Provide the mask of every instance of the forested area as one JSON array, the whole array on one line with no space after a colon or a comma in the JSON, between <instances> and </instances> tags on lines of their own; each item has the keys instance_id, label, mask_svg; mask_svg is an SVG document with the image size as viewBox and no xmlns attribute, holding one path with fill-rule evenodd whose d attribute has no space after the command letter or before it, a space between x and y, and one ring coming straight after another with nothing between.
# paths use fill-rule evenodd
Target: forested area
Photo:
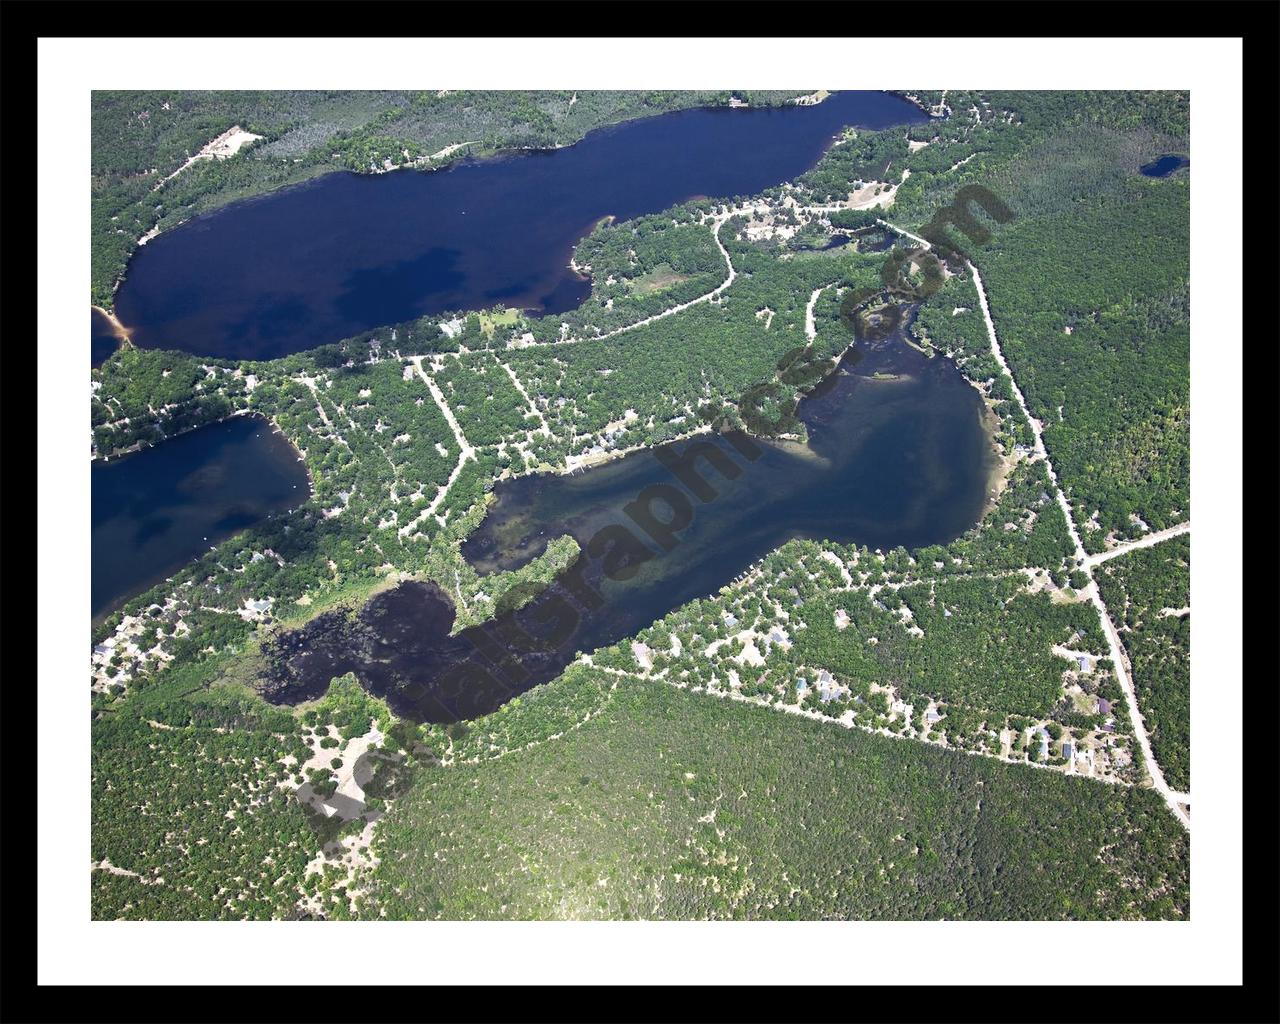
<instances>
[{"instance_id":1,"label":"forested area","mask_svg":"<svg viewBox=\"0 0 1280 1024\"><path fill-rule=\"evenodd\" d=\"M90 407L94 446L98 454L109 456L140 446L148 446L176 434L223 419L245 406L246 389L243 374L229 364L213 364L180 352L147 352L124 346L92 373L93 389Z\"/></svg>"},{"instance_id":2,"label":"forested area","mask_svg":"<svg viewBox=\"0 0 1280 1024\"><path fill-rule=\"evenodd\" d=\"M996 361L981 313L976 290L969 276L948 278L940 289L921 303L912 329L914 334L953 360L963 373L980 387L1001 424L996 440L1006 456L1016 448L1029 449L1034 445L1034 434L1015 397L1011 379Z\"/></svg>"},{"instance_id":3,"label":"forested area","mask_svg":"<svg viewBox=\"0 0 1280 1024\"><path fill-rule=\"evenodd\" d=\"M1044 437L1089 551L1101 551L1108 537L1129 538L1174 524L1189 516L1189 241L1188 192L1186 182L1142 180L1130 195L1087 202L1071 213L1018 222L1003 229L980 257L998 336L1031 410L1044 426Z\"/></svg>"},{"instance_id":4,"label":"forested area","mask_svg":"<svg viewBox=\"0 0 1280 1024\"><path fill-rule=\"evenodd\" d=\"M1159 180L1140 176L1139 167L1163 152L1186 152L1190 110L1186 93L948 93L951 117L911 128L911 136L929 144L903 157L912 174L897 190L892 220L918 231L966 185L980 185L1010 210L1014 219L1000 226L975 205L980 230L994 233L988 241L951 227L948 234L981 268L1001 345L1033 414L1044 426L1044 437L1089 551L1102 551L1109 536L1122 540L1173 524L1189 516L1189 185L1185 175ZM946 302L940 292L921 308L922 328L966 361L973 358L963 336L943 323L952 306L973 308L972 301ZM973 332L978 361L965 373L984 372L985 345ZM864 151L879 143L863 138Z\"/></svg>"},{"instance_id":5,"label":"forested area","mask_svg":"<svg viewBox=\"0 0 1280 1024\"><path fill-rule=\"evenodd\" d=\"M318 903L329 917L344 917L347 873L337 841L361 831L401 791L418 757L431 756L419 726L393 719L383 702L369 696L351 676L335 679L322 697L301 711L271 706L237 686L221 686L191 694L154 692L140 695L94 723L93 919L297 919ZM351 739L366 735L375 723L383 738L368 750L360 777L363 800L337 802L327 817L317 806L334 794L341 757ZM314 746L317 753L331 752L329 764L307 770Z\"/></svg>"},{"instance_id":6,"label":"forested area","mask_svg":"<svg viewBox=\"0 0 1280 1024\"><path fill-rule=\"evenodd\" d=\"M102 866L93 872L93 918L98 919L233 919L283 917L292 912L306 863L316 853L302 807L277 786L290 775L281 758L308 756L291 711L271 707L256 699L224 690L205 696L148 705L145 715L129 708L94 723L92 763L92 858L133 874L116 874Z\"/></svg>"},{"instance_id":7,"label":"forested area","mask_svg":"<svg viewBox=\"0 0 1280 1024\"><path fill-rule=\"evenodd\" d=\"M612 697L616 680L605 674L571 666L553 685L536 687L513 698L493 713L471 722L429 727L425 739L453 764L469 764L504 758L524 748L547 742L549 737L563 736L595 717Z\"/></svg>"},{"instance_id":8,"label":"forested area","mask_svg":"<svg viewBox=\"0 0 1280 1024\"><path fill-rule=\"evenodd\" d=\"M574 265L592 278L591 294L580 307L562 314L537 318L524 325L537 341L555 341L564 335L588 338L625 327L713 290L727 278L727 267L712 237L711 226L700 222L711 206L704 199L619 224L606 218L574 248Z\"/></svg>"},{"instance_id":9,"label":"forested area","mask_svg":"<svg viewBox=\"0 0 1280 1024\"><path fill-rule=\"evenodd\" d=\"M981 525L942 549L949 555L941 572L955 572L975 569L998 570L1027 567L1042 567L1060 581L1066 579L1065 563L1073 558L1075 550L1068 533L1066 517L1050 494L1052 486L1043 462L1021 460L1012 469L998 500ZM939 551L926 548L916 554L925 565L943 556Z\"/></svg>"},{"instance_id":10,"label":"forested area","mask_svg":"<svg viewBox=\"0 0 1280 1024\"><path fill-rule=\"evenodd\" d=\"M354 514L364 522L371 522L374 513L385 511L388 496L400 519L407 520L425 505L454 467L460 450L451 429L420 379L395 359L334 369L318 381L312 400L332 426L328 431L314 430L302 442L309 452L314 444L325 444L325 460L333 456L340 471L321 464L322 474L352 487L343 514Z\"/></svg>"},{"instance_id":11,"label":"forested area","mask_svg":"<svg viewBox=\"0 0 1280 1024\"><path fill-rule=\"evenodd\" d=\"M906 134L900 129L875 132L847 129L844 138L829 150L815 168L799 177L797 184L808 200L819 203L843 200L864 183L889 180L893 164L905 158L908 152Z\"/></svg>"},{"instance_id":12,"label":"forested area","mask_svg":"<svg viewBox=\"0 0 1280 1024\"><path fill-rule=\"evenodd\" d=\"M1186 151L1189 126L1189 96L1184 92L953 92L948 95L949 118L912 127L910 135L929 145L904 157L912 175L895 194L894 221L915 229L922 225L964 185L976 184L988 188L1021 218L1068 211L1083 199L1126 190L1145 162L1163 152Z\"/></svg>"},{"instance_id":13,"label":"forested area","mask_svg":"<svg viewBox=\"0 0 1280 1024\"><path fill-rule=\"evenodd\" d=\"M1179 791L1190 792L1190 653L1191 631L1190 592L1190 536L1182 535L1147 548L1138 549L1100 564L1094 571L1100 591L1115 622L1132 666L1135 688L1155 756L1169 784Z\"/></svg>"},{"instance_id":14,"label":"forested area","mask_svg":"<svg viewBox=\"0 0 1280 1024\"><path fill-rule=\"evenodd\" d=\"M1105 652L1107 646L1094 608L1085 602L1057 603L1045 592L1026 594L1022 576L994 578L976 577L915 584L874 594L864 591L819 596L803 605L796 614L806 627L796 634L795 660L828 668L844 680L891 683L907 699L934 698L994 713L1002 724L1007 714L1046 718L1061 695L1065 661L1051 651L1052 645L1072 643L1082 651ZM837 607L844 609L850 624L843 629L832 625ZM907 627L914 626L924 634L915 636Z\"/></svg>"},{"instance_id":15,"label":"forested area","mask_svg":"<svg viewBox=\"0 0 1280 1024\"><path fill-rule=\"evenodd\" d=\"M533 399L547 402L546 417L569 455L591 445L596 435L630 408L635 414L611 440L611 447L621 448L638 443L657 443L686 433L696 425L702 406L719 411L738 402L750 387L773 379L780 357L807 344L804 328L805 305L813 288L842 283L865 285L874 281L878 265L875 255L840 248L818 259L781 259L782 249L742 240L743 218L734 218L721 227L721 238L741 278L714 300L605 340L513 350L503 355ZM820 357L834 355L852 341L846 330L819 330L814 352ZM829 324L838 324L832 309Z\"/></svg>"},{"instance_id":16,"label":"forested area","mask_svg":"<svg viewBox=\"0 0 1280 1024\"><path fill-rule=\"evenodd\" d=\"M1025 769L692 694L661 684L620 679L612 697L589 722L528 750L484 763L425 770L380 825L368 912L398 919L552 918L1037 919L1180 919L1188 913L1188 838L1153 792ZM591 669L576 668L545 689L565 688L571 703L614 680L590 681Z\"/></svg>"},{"instance_id":17,"label":"forested area","mask_svg":"<svg viewBox=\"0 0 1280 1024\"><path fill-rule=\"evenodd\" d=\"M511 439L522 439L526 431L538 429L541 423L495 357L487 353L473 353L454 359L446 359L434 375L467 440L474 446L492 446Z\"/></svg>"}]
</instances>

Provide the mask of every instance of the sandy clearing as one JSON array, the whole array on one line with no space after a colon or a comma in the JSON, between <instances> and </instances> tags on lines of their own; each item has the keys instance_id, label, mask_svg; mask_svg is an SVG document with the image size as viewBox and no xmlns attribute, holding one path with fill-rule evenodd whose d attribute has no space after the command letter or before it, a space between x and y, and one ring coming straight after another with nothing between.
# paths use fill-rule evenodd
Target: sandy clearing
<instances>
[{"instance_id":1,"label":"sandy clearing","mask_svg":"<svg viewBox=\"0 0 1280 1024\"><path fill-rule=\"evenodd\" d=\"M893 205L898 188L910 178L911 170L905 167L900 181L884 189L885 182L872 182L850 195L849 208L855 210L879 208L887 210Z\"/></svg>"},{"instance_id":2,"label":"sandy clearing","mask_svg":"<svg viewBox=\"0 0 1280 1024\"><path fill-rule=\"evenodd\" d=\"M431 154L428 159L433 161L438 160L442 160L448 157L467 146L479 144L479 140L473 140L449 145L435 153Z\"/></svg>"},{"instance_id":3,"label":"sandy clearing","mask_svg":"<svg viewBox=\"0 0 1280 1024\"><path fill-rule=\"evenodd\" d=\"M812 93L796 97L791 102L796 105L802 106L815 105L824 101L831 93L826 90L818 90Z\"/></svg>"},{"instance_id":4,"label":"sandy clearing","mask_svg":"<svg viewBox=\"0 0 1280 1024\"><path fill-rule=\"evenodd\" d=\"M820 295L829 285L824 285L814 290L811 295L806 305L805 314L805 333L806 337L809 341L813 341L816 337L816 327L814 314L817 301Z\"/></svg>"},{"instance_id":5,"label":"sandy clearing","mask_svg":"<svg viewBox=\"0 0 1280 1024\"><path fill-rule=\"evenodd\" d=\"M224 160L236 154L239 150L264 137L246 131L240 125L235 125L205 145L199 152L192 156L176 170L161 181L152 189L153 193L167 182L178 176L181 172L200 160L211 159Z\"/></svg>"},{"instance_id":6,"label":"sandy clearing","mask_svg":"<svg viewBox=\"0 0 1280 1024\"><path fill-rule=\"evenodd\" d=\"M103 316L110 324L116 337L122 340L127 340L129 337L128 329L120 322L114 313L99 305L92 305L91 308Z\"/></svg>"},{"instance_id":7,"label":"sandy clearing","mask_svg":"<svg viewBox=\"0 0 1280 1024\"><path fill-rule=\"evenodd\" d=\"M295 788L299 799L327 817L340 816L350 819L364 812L365 796L363 788L370 781L371 771L363 758L368 751L379 746L384 738L375 721L366 734L353 738L343 747L323 747L320 741L326 737L341 741L341 736L333 724L327 725L325 735L313 735L306 739L313 752L308 760L295 769L306 777L314 769L330 769L337 775L338 784L334 794L328 797L319 797L308 780ZM341 765L336 769L331 769L332 760L341 758ZM286 788L293 788L287 780L282 785ZM350 813L357 805L360 809L354 814Z\"/></svg>"},{"instance_id":8,"label":"sandy clearing","mask_svg":"<svg viewBox=\"0 0 1280 1024\"><path fill-rule=\"evenodd\" d=\"M164 884L164 877L151 878L130 870L113 865L109 859L91 863L91 870L102 870L115 875L134 878L145 885Z\"/></svg>"}]
</instances>

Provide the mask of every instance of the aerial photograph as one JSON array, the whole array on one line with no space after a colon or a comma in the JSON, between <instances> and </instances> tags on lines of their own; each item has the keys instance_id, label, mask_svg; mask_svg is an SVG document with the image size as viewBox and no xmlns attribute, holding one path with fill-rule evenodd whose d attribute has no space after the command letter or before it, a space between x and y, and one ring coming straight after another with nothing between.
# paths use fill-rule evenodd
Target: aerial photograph
<instances>
[{"instance_id":1,"label":"aerial photograph","mask_svg":"<svg viewBox=\"0 0 1280 1024\"><path fill-rule=\"evenodd\" d=\"M1190 906L1189 93L1172 91L93 91L91 112L92 736L91 917L96 920L758 920L1186 920Z\"/></svg>"},{"instance_id":2,"label":"aerial photograph","mask_svg":"<svg viewBox=\"0 0 1280 1024\"><path fill-rule=\"evenodd\" d=\"M91 916L93 920L1187 921L1191 918L1190 92L969 90L93 91L91 106L91 514Z\"/></svg>"}]
</instances>

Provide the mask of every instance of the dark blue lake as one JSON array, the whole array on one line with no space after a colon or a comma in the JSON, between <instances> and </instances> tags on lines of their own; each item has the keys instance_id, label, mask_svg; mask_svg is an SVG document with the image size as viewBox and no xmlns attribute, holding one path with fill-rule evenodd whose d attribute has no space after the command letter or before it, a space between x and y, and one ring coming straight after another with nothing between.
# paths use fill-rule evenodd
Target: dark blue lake
<instances>
[{"instance_id":1,"label":"dark blue lake","mask_svg":"<svg viewBox=\"0 0 1280 1024\"><path fill-rule=\"evenodd\" d=\"M153 448L92 465L92 617L96 620L128 598L167 577L191 559L235 533L275 513L295 507L310 497L309 477L296 449L266 420L253 416L239 416L177 436Z\"/></svg>"},{"instance_id":2,"label":"dark blue lake","mask_svg":"<svg viewBox=\"0 0 1280 1024\"><path fill-rule=\"evenodd\" d=\"M1167 177L1175 171L1182 168L1189 167L1190 162L1188 157L1176 155L1165 155L1141 167L1140 172L1144 175L1150 177Z\"/></svg>"},{"instance_id":3,"label":"dark blue lake","mask_svg":"<svg viewBox=\"0 0 1280 1024\"><path fill-rule=\"evenodd\" d=\"M845 125L876 129L926 121L924 113L906 100L881 92L842 92L815 106L682 111L597 130L572 147L469 162L438 172L400 171L377 176L340 173L224 208L157 236L133 256L116 297L116 313L139 347L178 349L204 355L261 360L308 349L374 328L437 312L488 307L499 303L540 312L560 312L582 303L590 287L567 268L573 244L606 214L625 219L661 210L692 197L743 197L795 177L811 167Z\"/></svg>"}]
</instances>

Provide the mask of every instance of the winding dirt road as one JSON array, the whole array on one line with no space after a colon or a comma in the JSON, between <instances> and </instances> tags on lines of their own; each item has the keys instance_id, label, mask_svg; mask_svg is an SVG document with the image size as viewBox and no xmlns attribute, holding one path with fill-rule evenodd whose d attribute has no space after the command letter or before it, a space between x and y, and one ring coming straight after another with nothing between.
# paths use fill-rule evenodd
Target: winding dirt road
<instances>
[{"instance_id":1,"label":"winding dirt road","mask_svg":"<svg viewBox=\"0 0 1280 1024\"><path fill-rule=\"evenodd\" d=\"M1152 546L1177 536L1190 532L1191 526L1190 520L1164 530L1148 534L1134 541L1123 543L1112 549L1096 554L1087 555L1084 563L1090 568L1103 562L1135 550Z\"/></svg>"},{"instance_id":2,"label":"winding dirt road","mask_svg":"<svg viewBox=\"0 0 1280 1024\"><path fill-rule=\"evenodd\" d=\"M459 476L466 462L474 456L475 450L468 442L437 384L423 369L422 364L424 357L418 356L411 359L418 375L427 386L433 398L449 425L460 448L461 452L456 466L430 503L417 517L398 529L398 535L402 537L407 535L421 522L433 514Z\"/></svg>"}]
</instances>

